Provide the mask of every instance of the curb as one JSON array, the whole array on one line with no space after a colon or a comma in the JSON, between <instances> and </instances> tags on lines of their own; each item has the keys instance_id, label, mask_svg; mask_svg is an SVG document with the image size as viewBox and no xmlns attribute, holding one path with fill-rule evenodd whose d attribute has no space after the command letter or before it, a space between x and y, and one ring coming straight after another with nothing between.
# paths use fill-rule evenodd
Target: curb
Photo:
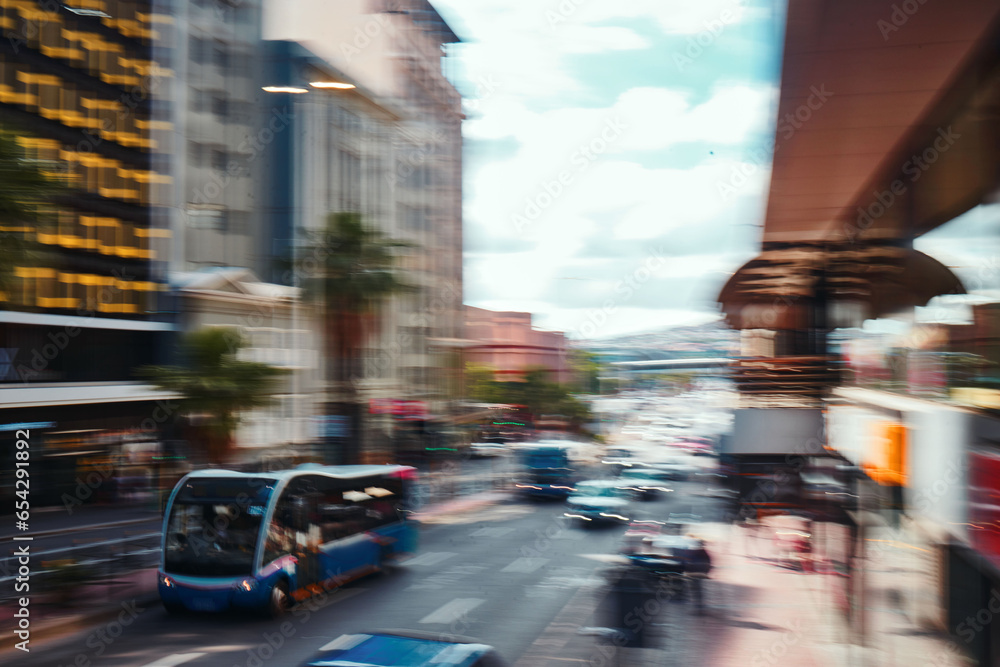
<instances>
[{"instance_id":1,"label":"curb","mask_svg":"<svg viewBox=\"0 0 1000 667\"><path fill-rule=\"evenodd\" d=\"M470 511L498 503L512 497L512 493L508 491L490 491L448 501L434 505L426 509L414 513L414 521L424 521L446 515Z\"/></svg>"}]
</instances>

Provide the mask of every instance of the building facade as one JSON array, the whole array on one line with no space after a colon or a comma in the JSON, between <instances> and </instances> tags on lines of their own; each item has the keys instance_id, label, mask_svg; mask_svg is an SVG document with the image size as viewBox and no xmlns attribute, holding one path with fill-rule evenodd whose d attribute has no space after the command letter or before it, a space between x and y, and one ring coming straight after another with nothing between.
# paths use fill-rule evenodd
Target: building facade
<instances>
[{"instance_id":1,"label":"building facade","mask_svg":"<svg viewBox=\"0 0 1000 667\"><path fill-rule=\"evenodd\" d=\"M0 51L0 123L15 139L26 159L65 187L47 210L31 225L3 230L35 246L36 252L14 263L12 283L0 302L0 346L4 351L4 374L0 382L0 422L17 428L0 427L6 440L24 425L32 426L33 504L55 503L95 493L78 483L89 474L99 487L124 465L149 466L149 449L139 459L125 455L141 442L156 441L173 416L167 395L135 382L133 368L158 361L163 339L175 327L166 298L166 266L170 236L166 206L170 196L171 176L159 153L169 141L168 97L172 72L157 65L155 52L160 38L169 41L173 21L154 3L142 0L87 0L70 7L60 3L8 0L0 2L0 19L5 35ZM3 448L8 473L13 470L13 444ZM4 478L3 491L10 493L13 482Z\"/></svg>"},{"instance_id":2,"label":"building facade","mask_svg":"<svg viewBox=\"0 0 1000 667\"><path fill-rule=\"evenodd\" d=\"M175 74L171 108L173 133L168 151L176 184L169 207L174 240L169 266L172 273L215 267L246 267L258 274L266 267L268 246L262 242L259 188L263 185L259 160L260 111L262 94L261 5L259 0L232 2L200 0L173 4L174 30L170 49L164 51Z\"/></svg>"},{"instance_id":3,"label":"building facade","mask_svg":"<svg viewBox=\"0 0 1000 667\"><path fill-rule=\"evenodd\" d=\"M530 313L507 311L492 311L466 305L466 336L472 341L465 351L465 362L493 368L497 380L521 379L527 371L534 369L545 369L549 381L563 384L571 382L572 372L569 359L570 349L567 338L562 332L538 330L533 327Z\"/></svg>"},{"instance_id":4,"label":"building facade","mask_svg":"<svg viewBox=\"0 0 1000 667\"><path fill-rule=\"evenodd\" d=\"M338 3L276 2L265 4L265 37L287 54L299 48L310 55L290 67L275 59L274 85L300 87L310 94L277 94L273 110L289 105L296 110L296 131L273 141L275 154L299 146L290 170L274 177L287 179L288 196L267 206L285 255L292 255L294 234L279 230L312 229L322 224L331 212L354 211L384 236L406 242L410 247L400 250L398 266L403 281L415 289L391 297L380 312L378 331L370 338L357 388L363 402L412 401L428 418L448 413L457 397L457 384L441 368L458 364L455 343L462 332L462 182L461 97L443 73L447 46L459 41L438 13L426 2L387 3L350 1ZM365 447L380 449L393 437L394 418L372 408ZM317 89L309 84L316 75L323 81L353 83L354 89Z\"/></svg>"}]
</instances>

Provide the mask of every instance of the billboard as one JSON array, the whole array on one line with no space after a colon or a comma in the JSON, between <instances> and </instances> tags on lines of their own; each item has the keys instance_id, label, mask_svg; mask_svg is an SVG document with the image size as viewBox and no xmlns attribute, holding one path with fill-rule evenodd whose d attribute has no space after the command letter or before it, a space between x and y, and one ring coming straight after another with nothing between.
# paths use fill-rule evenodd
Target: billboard
<instances>
[{"instance_id":1,"label":"billboard","mask_svg":"<svg viewBox=\"0 0 1000 667\"><path fill-rule=\"evenodd\" d=\"M735 410L732 437L724 439L720 446L720 453L736 455L805 455L812 456L825 454L825 438L824 417L822 409L798 408L746 408Z\"/></svg>"}]
</instances>

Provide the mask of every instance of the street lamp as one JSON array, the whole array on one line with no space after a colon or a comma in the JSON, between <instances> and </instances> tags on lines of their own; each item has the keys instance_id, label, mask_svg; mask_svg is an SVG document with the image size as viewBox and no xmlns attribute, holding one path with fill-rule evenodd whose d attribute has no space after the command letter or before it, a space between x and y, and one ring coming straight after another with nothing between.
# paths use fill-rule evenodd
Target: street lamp
<instances>
[{"instance_id":1,"label":"street lamp","mask_svg":"<svg viewBox=\"0 0 1000 667\"><path fill-rule=\"evenodd\" d=\"M263 86L262 90L269 93L283 93L300 94L309 93L308 89L292 86Z\"/></svg>"},{"instance_id":2,"label":"street lamp","mask_svg":"<svg viewBox=\"0 0 1000 667\"><path fill-rule=\"evenodd\" d=\"M341 82L325 81L316 81L309 84L311 86L318 89L329 89L348 90L357 88L354 84Z\"/></svg>"}]
</instances>

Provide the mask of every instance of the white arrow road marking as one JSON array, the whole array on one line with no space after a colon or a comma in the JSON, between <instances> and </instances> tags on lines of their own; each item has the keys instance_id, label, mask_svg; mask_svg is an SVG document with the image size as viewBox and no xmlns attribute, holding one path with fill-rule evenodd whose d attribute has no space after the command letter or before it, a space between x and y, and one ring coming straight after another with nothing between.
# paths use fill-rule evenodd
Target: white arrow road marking
<instances>
[{"instance_id":1,"label":"white arrow road marking","mask_svg":"<svg viewBox=\"0 0 1000 667\"><path fill-rule=\"evenodd\" d=\"M454 622L484 602L484 599L466 598L458 598L444 605L434 612L426 616L418 622L422 624L434 623L447 624Z\"/></svg>"},{"instance_id":2,"label":"white arrow road marking","mask_svg":"<svg viewBox=\"0 0 1000 667\"><path fill-rule=\"evenodd\" d=\"M206 655L206 653L198 652L193 653L175 654L157 660L142 667L174 667L181 664L198 658Z\"/></svg>"}]
</instances>

